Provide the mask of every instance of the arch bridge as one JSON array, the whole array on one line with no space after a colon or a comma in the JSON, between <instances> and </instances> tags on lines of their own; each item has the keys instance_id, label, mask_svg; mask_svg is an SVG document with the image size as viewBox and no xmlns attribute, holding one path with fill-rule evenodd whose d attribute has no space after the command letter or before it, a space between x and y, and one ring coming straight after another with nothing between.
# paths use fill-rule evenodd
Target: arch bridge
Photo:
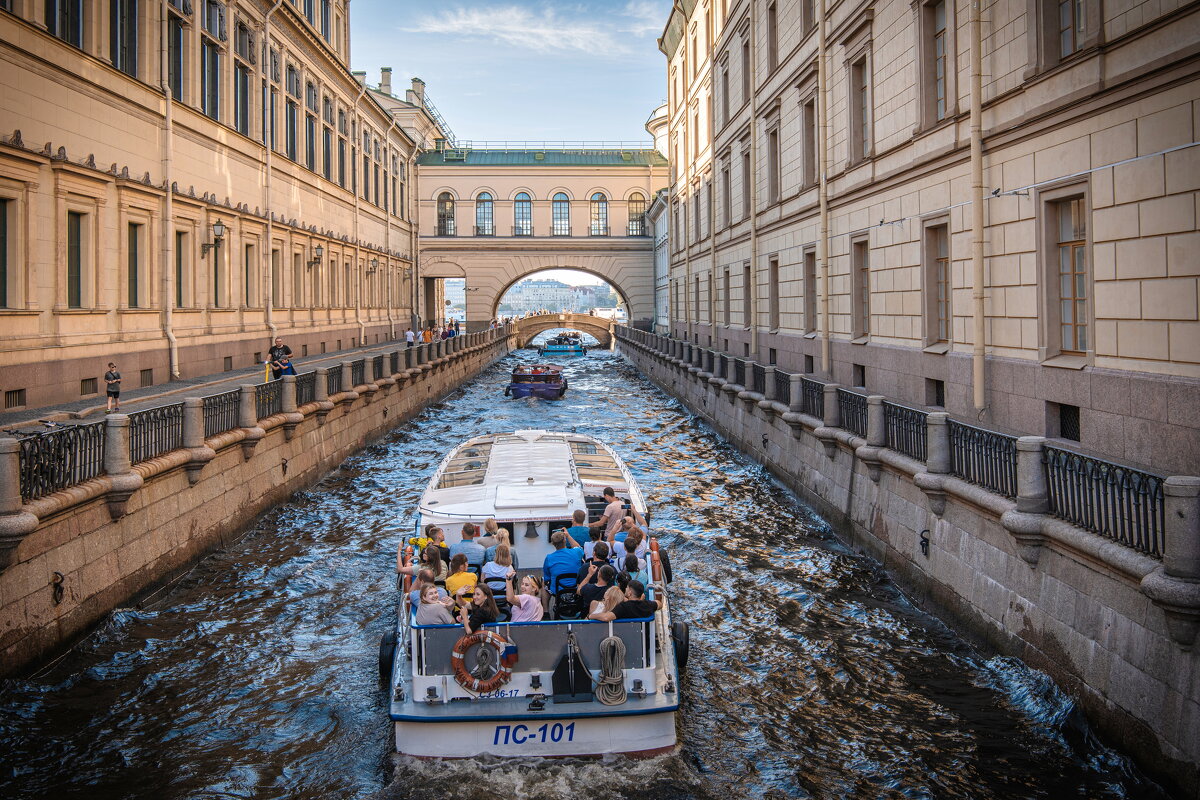
<instances>
[{"instance_id":1,"label":"arch bridge","mask_svg":"<svg viewBox=\"0 0 1200 800\"><path fill-rule=\"evenodd\" d=\"M614 321L608 318L586 314L564 312L530 316L514 321L514 327L518 347L527 347L538 334L548 330L562 328L580 331L589 334L598 340L603 347L610 347L613 340Z\"/></svg>"}]
</instances>

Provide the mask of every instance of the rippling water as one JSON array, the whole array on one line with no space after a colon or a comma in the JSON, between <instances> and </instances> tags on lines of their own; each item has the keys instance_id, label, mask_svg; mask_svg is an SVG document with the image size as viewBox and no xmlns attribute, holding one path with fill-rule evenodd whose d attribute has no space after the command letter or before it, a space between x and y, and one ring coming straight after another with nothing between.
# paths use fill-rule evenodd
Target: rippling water
<instances>
[{"instance_id":1,"label":"rippling water","mask_svg":"<svg viewBox=\"0 0 1200 800\"><path fill-rule=\"evenodd\" d=\"M1104 798L1165 796L1122 756L1099 743L1070 699L1044 676L1013 660L982 655L906 600L875 563L844 548L810 509L616 356L598 351L570 363L568 396L561 402L504 399L499 388L515 359L537 360L529 351L506 360L261 520L240 542L204 560L187 577L140 608L121 609L50 670L0 687L0 796L7 798L478 798L482 800L647 798ZM398 531L410 529L410 511L439 460L451 445L473 434L530 427L577 430L604 438L625 457L647 494L658 536L673 554L675 613L691 621L692 641L677 755L642 761L418 762L393 755L383 694L377 685L377 645L395 610L394 562Z\"/></svg>"}]
</instances>

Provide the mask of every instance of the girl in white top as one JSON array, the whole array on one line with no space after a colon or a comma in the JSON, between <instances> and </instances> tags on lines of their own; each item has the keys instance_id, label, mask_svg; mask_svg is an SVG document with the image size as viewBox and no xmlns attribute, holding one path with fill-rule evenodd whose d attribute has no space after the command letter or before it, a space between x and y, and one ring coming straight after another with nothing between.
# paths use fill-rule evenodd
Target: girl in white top
<instances>
[{"instance_id":1,"label":"girl in white top","mask_svg":"<svg viewBox=\"0 0 1200 800\"><path fill-rule=\"evenodd\" d=\"M648 551L648 546L643 531L636 526L631 529L624 542L614 542L611 561L619 569L624 569L625 556L628 552L638 555L640 569L646 569L646 555Z\"/></svg>"}]
</instances>

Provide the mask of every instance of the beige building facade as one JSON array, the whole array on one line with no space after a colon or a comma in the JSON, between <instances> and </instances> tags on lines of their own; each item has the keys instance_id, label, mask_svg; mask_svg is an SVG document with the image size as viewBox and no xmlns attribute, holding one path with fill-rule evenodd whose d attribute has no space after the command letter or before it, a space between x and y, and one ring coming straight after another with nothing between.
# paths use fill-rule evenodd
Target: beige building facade
<instances>
[{"instance_id":1,"label":"beige building facade","mask_svg":"<svg viewBox=\"0 0 1200 800\"><path fill-rule=\"evenodd\" d=\"M937 0L821 3L814 0L684 0L675 5L660 43L668 59L672 331L690 341L834 380L1014 431L1075 440L1093 452L1167 473L1195 474L1200 465L1200 346L1198 228L1200 88L1194 56L1200 37L1200 7L1182 2L1105 4L1086 0L1020 0L983 6L978 68L973 70L971 5ZM979 72L979 154L972 159L972 75Z\"/></svg>"},{"instance_id":2,"label":"beige building facade","mask_svg":"<svg viewBox=\"0 0 1200 800\"><path fill-rule=\"evenodd\" d=\"M283 336L298 357L383 341L403 334L414 305L413 139L347 69L350 50L347 1L170 0L108 3L11 1L0 4L0 53L3 93L0 103L0 385L8 411L104 394L102 375L109 360L119 362L127 388L247 366L261 359L274 336Z\"/></svg>"},{"instance_id":3,"label":"beige building facade","mask_svg":"<svg viewBox=\"0 0 1200 800\"><path fill-rule=\"evenodd\" d=\"M446 147L419 155L420 187L419 217L421 276L429 284L445 278L465 278L467 321L472 330L489 325L505 292L523 278L544 269L575 269L600 277L612 285L626 302L632 322L648 325L653 315L654 290L653 231L644 219L651 200L667 179L666 161L656 150L631 147L538 148L525 146L505 148ZM429 290L430 306L424 309L426 318L436 319L436 296Z\"/></svg>"}]
</instances>

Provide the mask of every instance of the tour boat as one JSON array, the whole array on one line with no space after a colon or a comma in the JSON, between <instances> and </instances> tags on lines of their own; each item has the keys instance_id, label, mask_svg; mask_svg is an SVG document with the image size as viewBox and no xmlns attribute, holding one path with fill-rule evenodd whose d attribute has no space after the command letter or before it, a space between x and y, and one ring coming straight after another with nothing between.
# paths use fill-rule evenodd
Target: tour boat
<instances>
[{"instance_id":1,"label":"tour boat","mask_svg":"<svg viewBox=\"0 0 1200 800\"><path fill-rule=\"evenodd\" d=\"M574 331L569 331L550 338L538 349L539 355L586 355L586 349L582 340L582 334Z\"/></svg>"},{"instance_id":2,"label":"tour boat","mask_svg":"<svg viewBox=\"0 0 1200 800\"><path fill-rule=\"evenodd\" d=\"M409 598L409 578L403 575L396 627L380 646L380 670L388 689L397 752L423 758L604 756L610 754L649 756L670 752L676 747L675 715L679 706L680 674L686 665L688 641L686 624L672 621L657 543L653 538L647 556L651 579L645 597L658 601L659 609L645 619L596 620L558 618L556 597L542 622L493 623L467 636L463 625L418 625ZM552 532L570 526L574 510L584 510L593 521L603 513L606 486L645 516L645 499L622 460L610 447L587 435L533 430L477 436L457 446L440 464L416 509L415 532L419 538L431 523L443 529L447 546L460 541L462 526L493 518L514 536L518 580L526 574L541 575L543 559L555 550L550 540ZM410 563L414 547L402 541L397 567Z\"/></svg>"},{"instance_id":3,"label":"tour boat","mask_svg":"<svg viewBox=\"0 0 1200 800\"><path fill-rule=\"evenodd\" d=\"M504 394L518 399L532 396L544 399L561 399L569 386L561 366L546 364L536 364L534 365L519 365L513 369L510 383L505 388Z\"/></svg>"}]
</instances>

